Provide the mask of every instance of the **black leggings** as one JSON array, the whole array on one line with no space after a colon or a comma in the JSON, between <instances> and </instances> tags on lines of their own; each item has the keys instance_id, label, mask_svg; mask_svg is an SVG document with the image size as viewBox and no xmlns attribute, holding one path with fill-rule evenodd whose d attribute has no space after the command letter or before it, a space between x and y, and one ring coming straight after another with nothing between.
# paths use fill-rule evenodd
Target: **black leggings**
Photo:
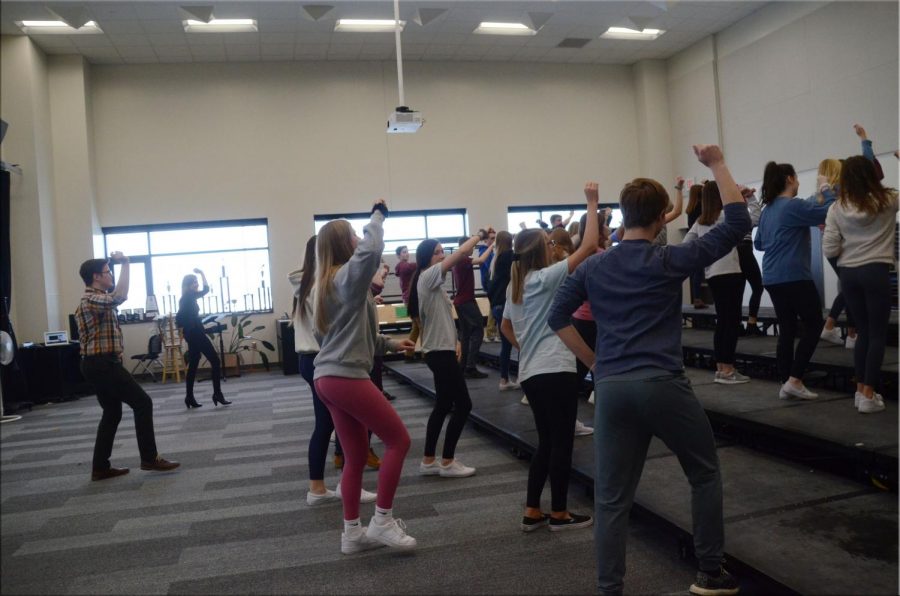
<instances>
[{"instance_id":1,"label":"black leggings","mask_svg":"<svg viewBox=\"0 0 900 596\"><path fill-rule=\"evenodd\" d=\"M453 460L456 446L471 410L472 404L462 372L456 360L455 352L449 351L430 351L425 354L425 360L434 377L436 394L435 406L427 422L424 457L434 457L438 440L445 418L450 414L445 435L442 458Z\"/></svg>"},{"instance_id":2,"label":"black leggings","mask_svg":"<svg viewBox=\"0 0 900 596\"><path fill-rule=\"evenodd\" d=\"M742 312L742 300L745 282L744 275L740 273L711 276L707 281L713 295L716 314L716 324L714 336L714 357L717 363L733 365L740 328Z\"/></svg>"},{"instance_id":3,"label":"black leggings","mask_svg":"<svg viewBox=\"0 0 900 596\"><path fill-rule=\"evenodd\" d=\"M577 373L562 372L537 375L522 381L522 386L527 396L533 414L538 435L538 448L532 458L529 471L526 506L530 508L540 508L542 490L549 474L551 490L551 511L556 512L567 512L567 497L571 467L574 436L573 430L577 414L577 398L578 380Z\"/></svg>"},{"instance_id":4,"label":"black leggings","mask_svg":"<svg viewBox=\"0 0 900 596\"><path fill-rule=\"evenodd\" d=\"M309 441L308 458L309 476L310 480L323 480L325 463L327 456L330 438L334 428L333 420L328 409L318 396L314 384L314 361L316 354L299 354L299 368L301 376L309 385L311 390L315 417L315 427Z\"/></svg>"},{"instance_id":5,"label":"black leggings","mask_svg":"<svg viewBox=\"0 0 900 596\"><path fill-rule=\"evenodd\" d=\"M219 357L202 327L184 329L184 338L188 344L189 356L189 362L186 377L186 395L192 397L195 378L201 355L206 357L212 368L212 380L214 395L221 395L221 370Z\"/></svg>"},{"instance_id":6,"label":"black leggings","mask_svg":"<svg viewBox=\"0 0 900 596\"><path fill-rule=\"evenodd\" d=\"M460 365L468 369L475 369L484 336L484 321L479 306L475 300L456 305L459 327L459 339L461 346L461 352Z\"/></svg>"},{"instance_id":7,"label":"black leggings","mask_svg":"<svg viewBox=\"0 0 900 596\"><path fill-rule=\"evenodd\" d=\"M585 342L592 350L596 350L596 343L597 329L595 321L591 320L590 321L572 317L572 324ZM576 357L578 388L579 393L582 393L583 382L590 369ZM592 382L593 380L593 372L592 374Z\"/></svg>"},{"instance_id":8,"label":"black leggings","mask_svg":"<svg viewBox=\"0 0 900 596\"><path fill-rule=\"evenodd\" d=\"M837 265L837 257L833 257L827 259L832 268L837 275L839 280L838 293L834 299L828 316L836 321L840 316L846 307L847 313L847 323L849 328L855 328L856 326L851 308L847 308L847 302L844 295L840 278L841 273Z\"/></svg>"},{"instance_id":9,"label":"black leggings","mask_svg":"<svg viewBox=\"0 0 900 596\"><path fill-rule=\"evenodd\" d=\"M859 328L854 353L855 374L857 381L869 386L877 387L881 374L881 368L884 355L891 309L890 274L888 265L884 263L873 263L859 267L840 268L840 278L844 295L850 310L854 313Z\"/></svg>"},{"instance_id":10,"label":"black leggings","mask_svg":"<svg viewBox=\"0 0 900 596\"><path fill-rule=\"evenodd\" d=\"M823 325L821 301L817 289L810 279L766 286L774 306L779 327L776 356L778 373L782 383L790 377L801 379L817 345ZM795 353L794 341L798 333L798 317L802 325L802 334Z\"/></svg>"},{"instance_id":11,"label":"black leggings","mask_svg":"<svg viewBox=\"0 0 900 596\"><path fill-rule=\"evenodd\" d=\"M752 240L743 240L738 244L737 248L741 270L744 276L751 287L751 294L749 302L749 316L753 318L758 316L761 299L764 288L759 265L753 253Z\"/></svg>"}]
</instances>

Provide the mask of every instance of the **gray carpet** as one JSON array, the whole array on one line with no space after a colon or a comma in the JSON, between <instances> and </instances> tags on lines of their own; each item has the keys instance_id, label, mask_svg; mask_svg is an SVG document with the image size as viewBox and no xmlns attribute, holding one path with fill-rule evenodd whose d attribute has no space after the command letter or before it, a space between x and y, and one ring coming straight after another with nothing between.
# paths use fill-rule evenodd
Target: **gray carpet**
<instances>
[{"instance_id":1,"label":"gray carpet","mask_svg":"<svg viewBox=\"0 0 900 596\"><path fill-rule=\"evenodd\" d=\"M183 467L171 473L140 472L132 419L126 406L113 451L113 465L131 467L129 475L100 482L90 482L90 460L100 409L93 397L36 407L21 420L0 426L2 571L0 590L5 594L267 593L402 594L427 593L513 594L590 593L594 591L592 531L582 530L552 534L544 529L527 535L518 530L528 466L490 437L468 427L457 448L460 460L479 468L474 478L450 480L416 475L431 400L388 379L385 388L399 397L394 403L413 440L395 504L395 515L404 519L420 547L403 555L383 549L346 557L340 553L341 507L337 504L314 509L306 507L308 438L314 425L309 390L298 376L284 377L280 372L251 374L226 382L224 389L234 406L213 408L209 383L199 383L197 394L204 407L187 412L183 405L183 385L145 385L153 399L157 442L162 456L179 460ZM678 558L677 541L654 527L633 519L629 546L627 593L684 593L693 578L692 566ZM570 509L588 513L592 505L583 488L572 485ZM375 491L377 472L367 470L363 486ZM329 461L325 480L332 488L338 477ZM372 515L374 505L363 505L363 522Z\"/></svg>"}]
</instances>

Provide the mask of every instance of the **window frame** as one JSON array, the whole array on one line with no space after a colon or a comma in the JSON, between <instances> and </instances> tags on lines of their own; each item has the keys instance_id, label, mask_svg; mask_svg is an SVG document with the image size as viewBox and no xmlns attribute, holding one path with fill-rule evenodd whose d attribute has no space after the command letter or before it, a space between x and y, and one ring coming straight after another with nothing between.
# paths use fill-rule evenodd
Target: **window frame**
<instances>
[{"instance_id":1,"label":"window frame","mask_svg":"<svg viewBox=\"0 0 900 596\"><path fill-rule=\"evenodd\" d=\"M424 217L425 233L424 238L413 238L393 239L386 241L392 243L405 243L412 253L415 247L411 243L420 241L425 238L433 239L443 244L457 245L460 237L469 235L469 225L467 208L442 208L440 209L396 210L389 211L389 217ZM428 224L428 216L461 215L463 219L463 232L458 236L438 236L434 237L429 235ZM345 212L341 213L313 214L314 230L319 222L326 222L341 219L351 220L356 219L367 219L371 216L369 212ZM388 254L394 252L386 250L383 254Z\"/></svg>"}]
</instances>

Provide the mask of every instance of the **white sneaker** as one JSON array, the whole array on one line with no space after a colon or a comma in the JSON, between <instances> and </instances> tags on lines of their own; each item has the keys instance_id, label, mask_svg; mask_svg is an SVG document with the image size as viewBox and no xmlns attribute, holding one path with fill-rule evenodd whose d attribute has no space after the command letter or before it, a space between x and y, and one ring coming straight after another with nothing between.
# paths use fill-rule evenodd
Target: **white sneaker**
<instances>
[{"instance_id":1,"label":"white sneaker","mask_svg":"<svg viewBox=\"0 0 900 596\"><path fill-rule=\"evenodd\" d=\"M877 413L885 410L885 405L879 394L874 394L872 399L867 399L863 395L859 401L858 412L864 414Z\"/></svg>"},{"instance_id":2,"label":"white sneaker","mask_svg":"<svg viewBox=\"0 0 900 596\"><path fill-rule=\"evenodd\" d=\"M587 426L580 421L576 419L575 423L574 432L574 436L585 436L592 435L594 431L593 427Z\"/></svg>"},{"instance_id":3,"label":"white sneaker","mask_svg":"<svg viewBox=\"0 0 900 596\"><path fill-rule=\"evenodd\" d=\"M440 472L440 466L439 461L436 459L429 464L423 463L425 462L420 462L419 467L419 473L426 476L433 475L438 475Z\"/></svg>"},{"instance_id":4,"label":"white sneaker","mask_svg":"<svg viewBox=\"0 0 900 596\"><path fill-rule=\"evenodd\" d=\"M848 335L845 342L845 348L850 349L854 349L857 341L856 337L852 337Z\"/></svg>"},{"instance_id":5,"label":"white sneaker","mask_svg":"<svg viewBox=\"0 0 900 596\"><path fill-rule=\"evenodd\" d=\"M823 329L820 335L820 338L831 343L838 345L842 345L844 342L839 329L836 327L830 330Z\"/></svg>"},{"instance_id":6,"label":"white sneaker","mask_svg":"<svg viewBox=\"0 0 900 596\"><path fill-rule=\"evenodd\" d=\"M316 494L310 491L307 492L306 500L309 507L315 507L339 501L341 496L330 490L326 489L325 494Z\"/></svg>"},{"instance_id":7,"label":"white sneaker","mask_svg":"<svg viewBox=\"0 0 900 596\"><path fill-rule=\"evenodd\" d=\"M385 525L377 524L373 518L369 524L366 533L368 539L375 541L379 543L396 549L405 550L416 548L416 539L406 534L406 524L400 519L391 518Z\"/></svg>"},{"instance_id":8,"label":"white sneaker","mask_svg":"<svg viewBox=\"0 0 900 596\"><path fill-rule=\"evenodd\" d=\"M527 395L523 395L522 399L520 401L521 404L524 405L529 405L529 401L528 400Z\"/></svg>"},{"instance_id":9,"label":"white sneaker","mask_svg":"<svg viewBox=\"0 0 900 596\"><path fill-rule=\"evenodd\" d=\"M740 384L749 382L750 378L734 370L730 373L726 374L721 372L716 372L714 380L715 383L730 385Z\"/></svg>"},{"instance_id":10,"label":"white sneaker","mask_svg":"<svg viewBox=\"0 0 900 596\"><path fill-rule=\"evenodd\" d=\"M345 529L341 536L341 552L344 554L352 554L384 546L384 543L371 539L367 534L367 528L360 525L349 529Z\"/></svg>"},{"instance_id":11,"label":"white sneaker","mask_svg":"<svg viewBox=\"0 0 900 596\"><path fill-rule=\"evenodd\" d=\"M361 489L360 503L370 503L375 502L377 498L377 494L366 490L365 489ZM342 499L341 486L339 482L334 492L334 493L338 499Z\"/></svg>"},{"instance_id":12,"label":"white sneaker","mask_svg":"<svg viewBox=\"0 0 900 596\"><path fill-rule=\"evenodd\" d=\"M785 382L781 387L779 393L779 399L785 399L796 398L806 400L812 400L817 398L818 394L814 393L804 386L798 389L789 382Z\"/></svg>"},{"instance_id":13,"label":"white sneaker","mask_svg":"<svg viewBox=\"0 0 900 596\"><path fill-rule=\"evenodd\" d=\"M499 386L500 391L514 390L520 388L520 384L507 380L505 381L501 379Z\"/></svg>"},{"instance_id":14,"label":"white sneaker","mask_svg":"<svg viewBox=\"0 0 900 596\"><path fill-rule=\"evenodd\" d=\"M451 463L446 466L441 464L439 467L439 475L442 477L457 478L470 477L476 473L476 468L463 465L462 463L455 459Z\"/></svg>"},{"instance_id":15,"label":"white sneaker","mask_svg":"<svg viewBox=\"0 0 900 596\"><path fill-rule=\"evenodd\" d=\"M864 394L860 392L855 392L854 401L854 407L858 409L862 400L866 399ZM873 393L873 398L883 404L883 396L877 393Z\"/></svg>"},{"instance_id":16,"label":"white sneaker","mask_svg":"<svg viewBox=\"0 0 900 596\"><path fill-rule=\"evenodd\" d=\"M592 391L588 400L589 405L590 404L594 404L595 402L595 394L593 390Z\"/></svg>"}]
</instances>

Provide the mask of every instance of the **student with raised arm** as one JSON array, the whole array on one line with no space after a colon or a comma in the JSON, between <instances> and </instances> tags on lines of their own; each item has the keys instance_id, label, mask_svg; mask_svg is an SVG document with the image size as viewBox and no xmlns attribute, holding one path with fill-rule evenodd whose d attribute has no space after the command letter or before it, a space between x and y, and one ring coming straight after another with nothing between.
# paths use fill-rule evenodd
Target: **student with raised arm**
<instances>
[{"instance_id":1,"label":"student with raised arm","mask_svg":"<svg viewBox=\"0 0 900 596\"><path fill-rule=\"evenodd\" d=\"M475 286L474 267L479 267L493 255L493 244L492 242L480 256L472 256L472 250L468 251L466 257L456 261L452 268L452 273L456 289L456 294L452 301L456 310L459 327L459 339L461 347L460 365L463 369L465 377L476 379L485 378L489 375L477 369L476 363L484 337L484 321L479 307L475 297ZM467 241L468 237L461 237L458 242L461 248ZM479 240L483 239L480 231Z\"/></svg>"},{"instance_id":2,"label":"student with raised arm","mask_svg":"<svg viewBox=\"0 0 900 596\"><path fill-rule=\"evenodd\" d=\"M854 363L856 380L855 405L860 413L876 413L885 409L882 397L875 390L880 380L891 308L890 267L896 262L895 245L895 230L898 208L898 194L896 190L884 187L879 180L873 164L863 156L853 156L844 161L840 181L840 197L828 211L823 240L823 251L826 257L836 258L841 284L847 303L857 322L858 337L854 349Z\"/></svg>"},{"instance_id":3,"label":"student with raised arm","mask_svg":"<svg viewBox=\"0 0 900 596\"><path fill-rule=\"evenodd\" d=\"M333 220L319 231L316 247L317 257L315 315L315 329L320 341L320 350L314 361L314 383L318 395L328 408L344 450L345 459L341 484L344 518L341 551L349 554L383 545L399 549L412 549L417 541L406 533L402 520L393 518L392 506L410 439L403 422L369 377L375 355L406 350L412 342L391 340L377 332L377 314L370 286L374 274L380 268L384 244L383 222L389 211L382 199L374 204L370 221L363 230L363 239L358 238L347 220ZM360 524L359 509L363 471L369 451L368 429L382 439L386 449L378 472L378 488L375 513L367 528Z\"/></svg>"},{"instance_id":4,"label":"student with raised arm","mask_svg":"<svg viewBox=\"0 0 900 596\"><path fill-rule=\"evenodd\" d=\"M664 224L668 195L660 182L640 177L627 184L621 192L620 203L626 228L621 243L601 254L588 258L562 285L549 312L548 323L577 357L593 368L595 375L595 537L599 594L622 594L628 518L651 437L658 436L676 455L692 487L693 538L700 570L690 592L712 596L735 594L740 590L737 581L721 567L724 544L721 476L714 437L708 420L683 371L681 340L682 283L692 272L721 258L735 247L751 226L746 206L717 145L698 145L693 148L700 161L711 169L722 194L725 219L705 236L689 243L662 247L651 244ZM588 349L571 323L571 314L586 299L590 301L598 332L595 353Z\"/></svg>"},{"instance_id":5,"label":"student with raised arm","mask_svg":"<svg viewBox=\"0 0 900 596\"><path fill-rule=\"evenodd\" d=\"M521 525L522 531L529 532L547 525L554 531L589 527L593 522L592 516L569 513L567 499L573 444L573 429L576 420L579 383L574 357L546 324L547 315L556 293L570 273L588 257L596 252L599 233L597 208L599 200L597 183L588 182L583 189L588 203L585 235L579 248L566 258L553 264L550 240L544 231L535 229L518 232L514 242L514 257L501 330L510 342L519 349L519 381L528 397L538 435L538 447L530 463L525 510ZM541 511L541 493L549 475L551 488L551 512L547 515ZM575 332L584 353L592 354L592 350Z\"/></svg>"},{"instance_id":6,"label":"student with raised arm","mask_svg":"<svg viewBox=\"0 0 900 596\"><path fill-rule=\"evenodd\" d=\"M416 249L417 270L412 280L409 307L411 316L419 316L422 326L421 341L426 363L434 376L436 396L435 404L427 424L423 458L419 467L420 474L454 478L474 475L477 469L462 464L455 456L455 449L472 406L466 383L455 352L457 334L452 315L452 306L443 286L446 275L452 268L461 264L471 268L469 256L480 239L480 235L473 235L446 259L443 248L437 240L429 239L423 240ZM436 459L437 442L445 420L449 414L450 419L447 425L441 460Z\"/></svg>"},{"instance_id":7,"label":"student with raised arm","mask_svg":"<svg viewBox=\"0 0 900 596\"><path fill-rule=\"evenodd\" d=\"M835 199L834 191L825 178L820 175L818 186L823 199L820 205L817 193L804 200L795 198L799 189L799 181L792 165L769 162L765 168L761 196L763 206L754 243L756 249L764 252L762 267L764 287L771 297L779 327L776 355L777 368L782 385L779 391L780 399L814 399L819 396L805 387L802 377L819 340L823 325L821 300L812 279L810 227L824 224L828 209ZM795 350L794 342L798 332L798 318L802 324L802 334Z\"/></svg>"},{"instance_id":8,"label":"student with raised arm","mask_svg":"<svg viewBox=\"0 0 900 596\"><path fill-rule=\"evenodd\" d=\"M186 376L186 391L185 404L188 409L201 407L194 397L193 392L196 374L201 356L205 356L212 368L213 401L214 405L230 405L232 402L225 399L221 391L221 372L219 356L206 334L199 312L197 301L209 292L209 285L202 270L195 268L194 273L184 276L182 284L182 293L176 318L177 326L183 329L183 335L188 345L189 360ZM202 291L198 281L197 274L202 280Z\"/></svg>"}]
</instances>

